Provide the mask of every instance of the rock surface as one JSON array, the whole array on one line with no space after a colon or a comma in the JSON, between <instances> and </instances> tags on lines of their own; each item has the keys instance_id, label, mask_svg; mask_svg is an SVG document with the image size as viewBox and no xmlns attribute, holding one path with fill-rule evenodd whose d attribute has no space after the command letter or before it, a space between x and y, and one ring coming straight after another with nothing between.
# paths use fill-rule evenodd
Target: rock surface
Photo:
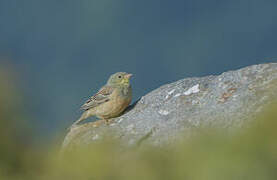
<instances>
[{"instance_id":1,"label":"rock surface","mask_svg":"<svg viewBox=\"0 0 277 180\"><path fill-rule=\"evenodd\" d=\"M79 145L89 144L102 138L109 132L113 132L113 137L118 138L128 145L147 143L158 145L169 142L175 139L184 138L184 135L199 127L216 127L229 129L232 127L240 127L246 124L251 117L255 117L260 110L273 99L277 97L277 63L272 63L268 64L254 65L239 70L226 72L217 76L209 76L197 78L187 78L163 86L151 92L144 96L133 105L120 117L113 119L112 123L108 125L99 122L88 123L72 128L65 138L62 148L81 146Z\"/></svg>"}]
</instances>

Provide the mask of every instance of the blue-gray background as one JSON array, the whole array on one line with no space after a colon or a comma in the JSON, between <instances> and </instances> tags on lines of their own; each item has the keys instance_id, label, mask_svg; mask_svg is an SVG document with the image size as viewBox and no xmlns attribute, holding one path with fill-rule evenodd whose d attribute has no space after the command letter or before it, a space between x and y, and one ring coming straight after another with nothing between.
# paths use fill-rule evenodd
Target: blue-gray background
<instances>
[{"instance_id":1,"label":"blue-gray background","mask_svg":"<svg viewBox=\"0 0 277 180\"><path fill-rule=\"evenodd\" d=\"M268 62L276 62L277 51L277 0L164 0L158 1L148 0L24 0L0 0L0 56L11 64L19 76L18 88L21 88L25 99L24 107L31 118L40 138L48 138L65 131L68 126L80 116L79 108L86 99L98 90L105 82L111 73L119 71L125 71L133 73L134 77L132 81L135 99L164 84L186 77L218 74L224 71L235 69L254 64Z\"/></svg>"}]
</instances>

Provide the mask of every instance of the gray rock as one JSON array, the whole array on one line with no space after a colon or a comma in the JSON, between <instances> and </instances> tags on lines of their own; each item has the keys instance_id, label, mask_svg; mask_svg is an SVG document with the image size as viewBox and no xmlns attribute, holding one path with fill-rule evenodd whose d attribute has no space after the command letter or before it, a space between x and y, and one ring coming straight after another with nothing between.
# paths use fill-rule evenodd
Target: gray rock
<instances>
[{"instance_id":1,"label":"gray rock","mask_svg":"<svg viewBox=\"0 0 277 180\"><path fill-rule=\"evenodd\" d=\"M113 137L121 140L128 145L135 145L143 143L148 143L156 145L173 142L177 139L189 137L189 135L200 127L216 127L228 130L244 126L260 112L264 106L277 96L277 63L272 63L268 64L254 65L239 70L226 72L217 76L209 76L197 78L186 78L170 84L165 85L151 92L144 96L128 109L122 116L115 118L111 124L107 125L103 123L96 127L94 123L87 123L71 129L65 138L63 148L70 146L73 147L91 143L101 139L111 132Z\"/></svg>"}]
</instances>

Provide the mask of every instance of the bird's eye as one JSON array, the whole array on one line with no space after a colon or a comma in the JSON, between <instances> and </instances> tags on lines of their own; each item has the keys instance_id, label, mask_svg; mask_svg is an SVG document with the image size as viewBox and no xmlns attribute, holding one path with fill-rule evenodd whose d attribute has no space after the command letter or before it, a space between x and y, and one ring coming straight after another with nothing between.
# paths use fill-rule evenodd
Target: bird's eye
<instances>
[{"instance_id":1,"label":"bird's eye","mask_svg":"<svg viewBox=\"0 0 277 180\"><path fill-rule=\"evenodd\" d=\"M119 75L118 78L121 78L123 76Z\"/></svg>"}]
</instances>

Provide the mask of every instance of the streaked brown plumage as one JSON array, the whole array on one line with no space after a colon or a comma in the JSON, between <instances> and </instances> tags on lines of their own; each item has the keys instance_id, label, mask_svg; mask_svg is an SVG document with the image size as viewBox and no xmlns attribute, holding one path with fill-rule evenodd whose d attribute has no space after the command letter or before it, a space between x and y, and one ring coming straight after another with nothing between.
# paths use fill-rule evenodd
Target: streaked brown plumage
<instances>
[{"instance_id":1,"label":"streaked brown plumage","mask_svg":"<svg viewBox=\"0 0 277 180\"><path fill-rule=\"evenodd\" d=\"M85 104L81 106L81 109L85 110L85 111L82 115L73 125L75 125L83 120L87 119L87 118L92 116L96 116L101 119L107 120L118 116L123 112L130 103L132 98L132 90L129 79L133 75L123 72L119 72L110 76L110 77L106 85L102 87L99 91L88 100L87 100Z\"/></svg>"}]
</instances>

